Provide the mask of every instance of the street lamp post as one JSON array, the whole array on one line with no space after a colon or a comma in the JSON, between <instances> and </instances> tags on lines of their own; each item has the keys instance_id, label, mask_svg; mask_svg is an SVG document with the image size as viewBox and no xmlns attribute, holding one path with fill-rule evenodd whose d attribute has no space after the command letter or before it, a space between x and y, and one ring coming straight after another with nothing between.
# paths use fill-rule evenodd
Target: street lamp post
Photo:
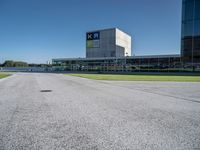
<instances>
[{"instance_id":1,"label":"street lamp post","mask_svg":"<svg viewBox=\"0 0 200 150\"><path fill-rule=\"evenodd\" d=\"M124 66L126 72L126 60L127 62L126 57L128 57L128 53L126 51L125 60L125 68Z\"/></svg>"}]
</instances>

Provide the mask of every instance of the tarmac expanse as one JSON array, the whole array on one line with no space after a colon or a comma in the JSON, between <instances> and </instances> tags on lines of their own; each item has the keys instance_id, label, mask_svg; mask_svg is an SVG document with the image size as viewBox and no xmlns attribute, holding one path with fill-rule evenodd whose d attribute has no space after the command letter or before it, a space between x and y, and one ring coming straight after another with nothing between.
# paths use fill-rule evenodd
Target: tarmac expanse
<instances>
[{"instance_id":1,"label":"tarmac expanse","mask_svg":"<svg viewBox=\"0 0 200 150\"><path fill-rule=\"evenodd\" d=\"M196 150L200 149L200 83L151 82L115 81L100 81L87 79L59 74L25 73L18 73L4 79L0 79L0 150L46 150L55 149L62 150L66 149L73 150L142 150L161 150L183 150Z\"/></svg>"}]
</instances>

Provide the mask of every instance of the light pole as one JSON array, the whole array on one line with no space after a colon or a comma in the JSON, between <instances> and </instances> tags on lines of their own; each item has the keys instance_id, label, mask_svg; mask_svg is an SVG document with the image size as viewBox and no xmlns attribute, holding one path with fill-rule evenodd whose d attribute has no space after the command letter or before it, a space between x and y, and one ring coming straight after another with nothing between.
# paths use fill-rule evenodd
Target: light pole
<instances>
[{"instance_id":1,"label":"light pole","mask_svg":"<svg viewBox=\"0 0 200 150\"><path fill-rule=\"evenodd\" d=\"M125 59L125 68L124 66L125 70L126 72L126 57L128 57L128 52L126 52Z\"/></svg>"}]
</instances>

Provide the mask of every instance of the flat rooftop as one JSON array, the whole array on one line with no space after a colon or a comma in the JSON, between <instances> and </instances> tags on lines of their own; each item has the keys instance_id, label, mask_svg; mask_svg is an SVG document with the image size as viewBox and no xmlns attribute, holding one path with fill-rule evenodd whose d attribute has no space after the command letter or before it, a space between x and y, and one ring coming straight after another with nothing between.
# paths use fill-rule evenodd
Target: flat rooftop
<instances>
[{"instance_id":1,"label":"flat rooftop","mask_svg":"<svg viewBox=\"0 0 200 150\"><path fill-rule=\"evenodd\" d=\"M117 57L108 57L92 58L80 58L82 57L76 58L59 58L51 59L55 61L58 60L56 61L61 60L101 60L116 59L125 59L123 58L130 59L136 59L151 58L165 58L172 57L176 58L181 57L180 54L171 54L167 55L151 55L135 56L119 57L115 58Z\"/></svg>"}]
</instances>

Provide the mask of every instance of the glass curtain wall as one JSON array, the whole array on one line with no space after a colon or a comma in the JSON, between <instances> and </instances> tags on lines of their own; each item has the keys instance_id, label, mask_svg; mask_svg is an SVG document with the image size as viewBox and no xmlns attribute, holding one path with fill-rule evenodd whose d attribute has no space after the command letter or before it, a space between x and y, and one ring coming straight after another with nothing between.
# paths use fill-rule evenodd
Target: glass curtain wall
<instances>
[{"instance_id":1,"label":"glass curtain wall","mask_svg":"<svg viewBox=\"0 0 200 150\"><path fill-rule=\"evenodd\" d=\"M183 0L182 5L182 30L181 51L182 59L184 63L192 65L193 68L195 65L200 63L200 0Z\"/></svg>"}]
</instances>

